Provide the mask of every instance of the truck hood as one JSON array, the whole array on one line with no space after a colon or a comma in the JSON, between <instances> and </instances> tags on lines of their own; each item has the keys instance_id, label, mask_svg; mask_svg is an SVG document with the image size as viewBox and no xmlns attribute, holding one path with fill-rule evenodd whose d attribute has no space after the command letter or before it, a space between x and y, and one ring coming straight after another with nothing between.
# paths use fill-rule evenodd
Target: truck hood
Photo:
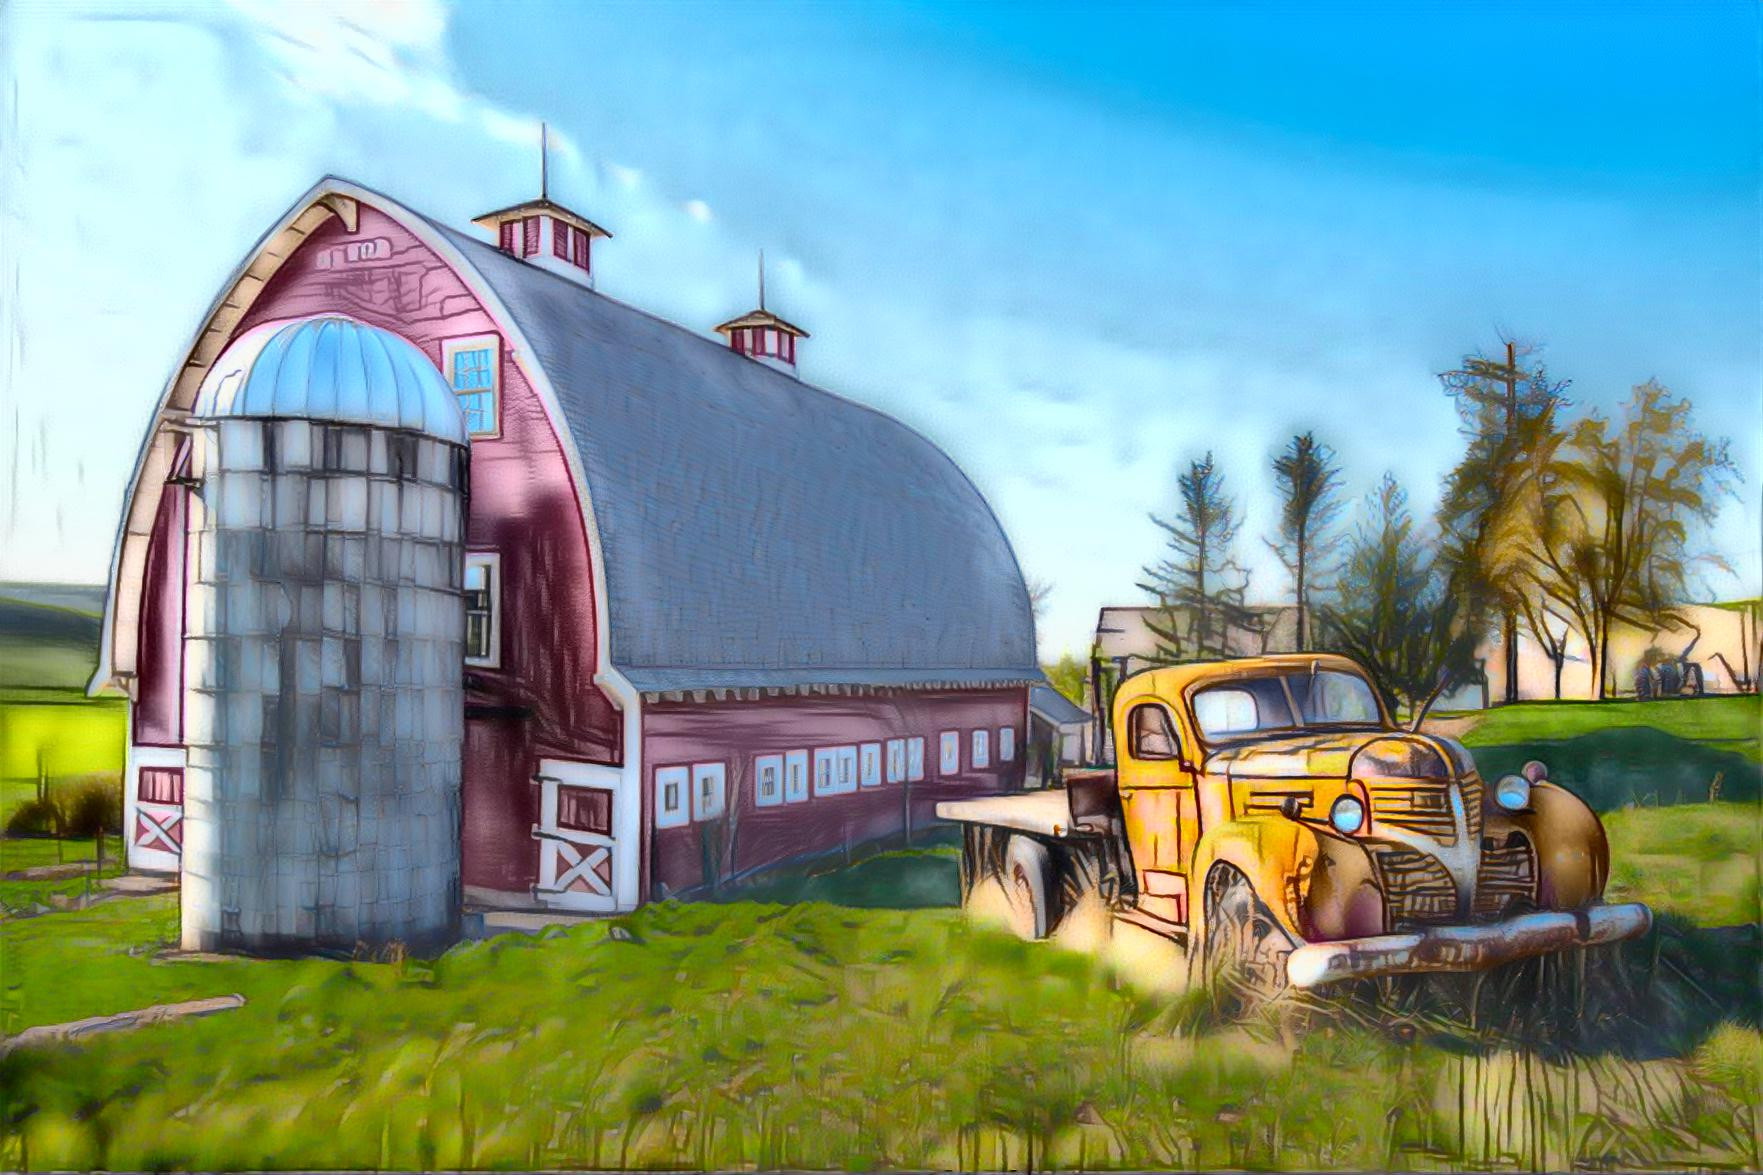
<instances>
[{"instance_id":1,"label":"truck hood","mask_svg":"<svg viewBox=\"0 0 1763 1175\"><path fill-rule=\"evenodd\" d=\"M1391 737L1410 738L1416 737L1405 732L1381 729L1344 731L1335 733L1310 733L1289 737L1264 739L1215 751L1206 759L1204 768L1208 773L1240 779L1346 778L1353 755L1367 743Z\"/></svg>"}]
</instances>

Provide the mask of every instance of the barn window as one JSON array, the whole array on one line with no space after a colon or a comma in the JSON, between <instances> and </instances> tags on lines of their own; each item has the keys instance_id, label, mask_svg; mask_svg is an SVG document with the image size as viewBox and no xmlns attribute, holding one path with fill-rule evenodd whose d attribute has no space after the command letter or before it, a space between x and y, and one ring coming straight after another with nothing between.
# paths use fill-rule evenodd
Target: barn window
<instances>
[{"instance_id":1,"label":"barn window","mask_svg":"<svg viewBox=\"0 0 1763 1175\"><path fill-rule=\"evenodd\" d=\"M1008 726L998 729L998 754L1000 762L1013 762L1015 758L1016 744L1015 738L1016 734L1014 727Z\"/></svg>"},{"instance_id":2,"label":"barn window","mask_svg":"<svg viewBox=\"0 0 1763 1175\"><path fill-rule=\"evenodd\" d=\"M692 815L695 820L704 821L719 818L725 810L725 789L726 773L724 764L719 762L694 764L691 771L692 783Z\"/></svg>"},{"instance_id":3,"label":"barn window","mask_svg":"<svg viewBox=\"0 0 1763 1175\"><path fill-rule=\"evenodd\" d=\"M501 579L498 553L467 553L463 581L466 618L465 647L465 663L493 668L499 666L500 638L499 624Z\"/></svg>"},{"instance_id":4,"label":"barn window","mask_svg":"<svg viewBox=\"0 0 1763 1175\"><path fill-rule=\"evenodd\" d=\"M886 746L886 780L890 783L904 782L907 775L907 758L906 739L890 739Z\"/></svg>"},{"instance_id":5,"label":"barn window","mask_svg":"<svg viewBox=\"0 0 1763 1175\"><path fill-rule=\"evenodd\" d=\"M183 772L182 768L142 767L139 772L137 791L138 797L141 802L175 805L183 804Z\"/></svg>"},{"instance_id":6,"label":"barn window","mask_svg":"<svg viewBox=\"0 0 1763 1175\"><path fill-rule=\"evenodd\" d=\"M536 216L522 217L522 256L531 256L537 254L540 248L540 218Z\"/></svg>"},{"instance_id":7,"label":"barn window","mask_svg":"<svg viewBox=\"0 0 1763 1175\"><path fill-rule=\"evenodd\" d=\"M682 826L690 820L690 802L689 798L690 772L686 766L656 768L655 774L655 824L658 829Z\"/></svg>"},{"instance_id":8,"label":"barn window","mask_svg":"<svg viewBox=\"0 0 1763 1175\"><path fill-rule=\"evenodd\" d=\"M941 776L950 776L960 774L960 736L958 731L945 731L940 734L940 746L939 771Z\"/></svg>"},{"instance_id":9,"label":"barn window","mask_svg":"<svg viewBox=\"0 0 1763 1175\"><path fill-rule=\"evenodd\" d=\"M511 255L515 253L515 235L517 226L515 220L503 220L498 226L498 241L499 247L502 251Z\"/></svg>"},{"instance_id":10,"label":"barn window","mask_svg":"<svg viewBox=\"0 0 1763 1175\"><path fill-rule=\"evenodd\" d=\"M459 401L469 433L473 436L493 436L499 434L500 341L498 335L490 334L448 340L443 343L443 369Z\"/></svg>"},{"instance_id":11,"label":"barn window","mask_svg":"<svg viewBox=\"0 0 1763 1175\"><path fill-rule=\"evenodd\" d=\"M989 768L991 764L990 753L990 732L986 729L977 729L972 732L971 739L971 758L973 769L978 770Z\"/></svg>"},{"instance_id":12,"label":"barn window","mask_svg":"<svg viewBox=\"0 0 1763 1175\"><path fill-rule=\"evenodd\" d=\"M852 745L815 750L814 791L815 796L839 795L853 791L857 785L857 748Z\"/></svg>"},{"instance_id":13,"label":"barn window","mask_svg":"<svg viewBox=\"0 0 1763 1175\"><path fill-rule=\"evenodd\" d=\"M921 736L912 738L907 741L907 780L914 782L925 780L925 739Z\"/></svg>"},{"instance_id":14,"label":"barn window","mask_svg":"<svg viewBox=\"0 0 1763 1175\"><path fill-rule=\"evenodd\" d=\"M573 264L584 271L588 271L590 267L590 238L588 233L575 228L572 232L572 254L570 259Z\"/></svg>"},{"instance_id":15,"label":"barn window","mask_svg":"<svg viewBox=\"0 0 1763 1175\"><path fill-rule=\"evenodd\" d=\"M552 218L552 227L553 249L554 257L568 261L571 255L571 245L572 227L561 220L556 218Z\"/></svg>"},{"instance_id":16,"label":"barn window","mask_svg":"<svg viewBox=\"0 0 1763 1175\"><path fill-rule=\"evenodd\" d=\"M784 756L773 754L756 757L754 771L754 802L757 807L777 806L784 802Z\"/></svg>"},{"instance_id":17,"label":"barn window","mask_svg":"<svg viewBox=\"0 0 1763 1175\"><path fill-rule=\"evenodd\" d=\"M859 750L859 780L861 787L877 787L882 783L881 766L881 743L868 743L861 746Z\"/></svg>"},{"instance_id":18,"label":"barn window","mask_svg":"<svg viewBox=\"0 0 1763 1175\"><path fill-rule=\"evenodd\" d=\"M803 803L809 798L808 775L808 753L805 749L787 752L784 758L784 797L786 803Z\"/></svg>"},{"instance_id":19,"label":"barn window","mask_svg":"<svg viewBox=\"0 0 1763 1175\"><path fill-rule=\"evenodd\" d=\"M606 836L611 836L612 793L605 789L570 786L559 786L557 790L557 827Z\"/></svg>"}]
</instances>

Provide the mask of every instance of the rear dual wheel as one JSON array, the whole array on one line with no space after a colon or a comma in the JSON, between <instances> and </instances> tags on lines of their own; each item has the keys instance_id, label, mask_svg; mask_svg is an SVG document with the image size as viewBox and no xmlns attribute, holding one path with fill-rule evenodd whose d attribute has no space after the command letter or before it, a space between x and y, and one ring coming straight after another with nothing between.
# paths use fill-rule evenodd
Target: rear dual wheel
<instances>
[{"instance_id":1,"label":"rear dual wheel","mask_svg":"<svg viewBox=\"0 0 1763 1175\"><path fill-rule=\"evenodd\" d=\"M1050 853L1044 844L1030 837L1018 834L1010 837L1004 852L1000 880L1006 900L1010 928L1022 939L1037 940L1047 937L1057 923L1058 915L1053 903L1057 895Z\"/></svg>"}]
</instances>

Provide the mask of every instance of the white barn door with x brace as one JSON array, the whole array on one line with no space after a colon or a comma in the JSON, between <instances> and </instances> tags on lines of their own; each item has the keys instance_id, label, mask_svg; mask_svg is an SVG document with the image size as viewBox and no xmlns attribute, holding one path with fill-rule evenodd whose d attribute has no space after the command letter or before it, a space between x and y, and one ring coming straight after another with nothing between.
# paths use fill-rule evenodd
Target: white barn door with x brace
<instances>
[{"instance_id":1,"label":"white barn door with x brace","mask_svg":"<svg viewBox=\"0 0 1763 1175\"><path fill-rule=\"evenodd\" d=\"M616 767L572 761L541 759L537 778L541 786L540 822L531 830L539 850L539 877L534 896L550 907L583 911L610 912L634 909L637 903L640 806L636 795L626 794L624 773Z\"/></svg>"}]
</instances>

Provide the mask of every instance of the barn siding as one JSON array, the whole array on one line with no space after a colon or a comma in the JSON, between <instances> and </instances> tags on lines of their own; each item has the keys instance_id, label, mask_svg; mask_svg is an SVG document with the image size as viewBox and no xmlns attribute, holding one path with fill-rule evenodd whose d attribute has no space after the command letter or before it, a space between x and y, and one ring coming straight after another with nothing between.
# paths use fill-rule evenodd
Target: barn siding
<instances>
[{"instance_id":1,"label":"barn siding","mask_svg":"<svg viewBox=\"0 0 1763 1175\"><path fill-rule=\"evenodd\" d=\"M647 702L644 707L644 824L651 847L645 862L645 893L652 897L703 885L703 841L716 836L732 837L732 850L724 858L724 874L740 873L783 860L829 852L846 845L897 835L903 828L907 798L902 785L885 781L879 786L836 796L810 796L806 802L758 809L753 802L753 761L756 756L802 749L879 742L894 738L926 738L926 780L909 785L914 830L933 826L935 802L1021 788L1027 745L1026 687L968 691L900 691L853 697L796 697L743 701L691 703ZM696 762L724 762L727 769L726 815L722 821L664 829L654 828L655 769ZM938 778L938 735L951 728L962 731L962 772L952 779ZM970 733L979 726L992 730L992 768L979 772L969 771ZM997 761L997 729L1014 725L1018 744L1015 762Z\"/></svg>"},{"instance_id":2,"label":"barn siding","mask_svg":"<svg viewBox=\"0 0 1763 1175\"><path fill-rule=\"evenodd\" d=\"M142 746L179 746L182 740L182 642L184 622L184 581L186 490L169 485L160 499L149 543L140 620L137 690L132 707L133 743Z\"/></svg>"},{"instance_id":3,"label":"barn siding","mask_svg":"<svg viewBox=\"0 0 1763 1175\"><path fill-rule=\"evenodd\" d=\"M500 436L472 438L467 548L501 553L501 647L499 668L467 667L464 789L464 885L499 891L524 891L537 880L537 851L529 830L538 818L538 791L532 780L540 756L617 763L621 756L620 714L592 680L595 669L595 622L592 569L575 489L557 432L516 361L504 331L441 258L387 215L363 204L354 235L334 219L315 231L269 283L235 333L265 322L338 312L399 334L422 348L439 367L445 339L502 332ZM384 240L365 260L342 260L339 245Z\"/></svg>"}]
</instances>

